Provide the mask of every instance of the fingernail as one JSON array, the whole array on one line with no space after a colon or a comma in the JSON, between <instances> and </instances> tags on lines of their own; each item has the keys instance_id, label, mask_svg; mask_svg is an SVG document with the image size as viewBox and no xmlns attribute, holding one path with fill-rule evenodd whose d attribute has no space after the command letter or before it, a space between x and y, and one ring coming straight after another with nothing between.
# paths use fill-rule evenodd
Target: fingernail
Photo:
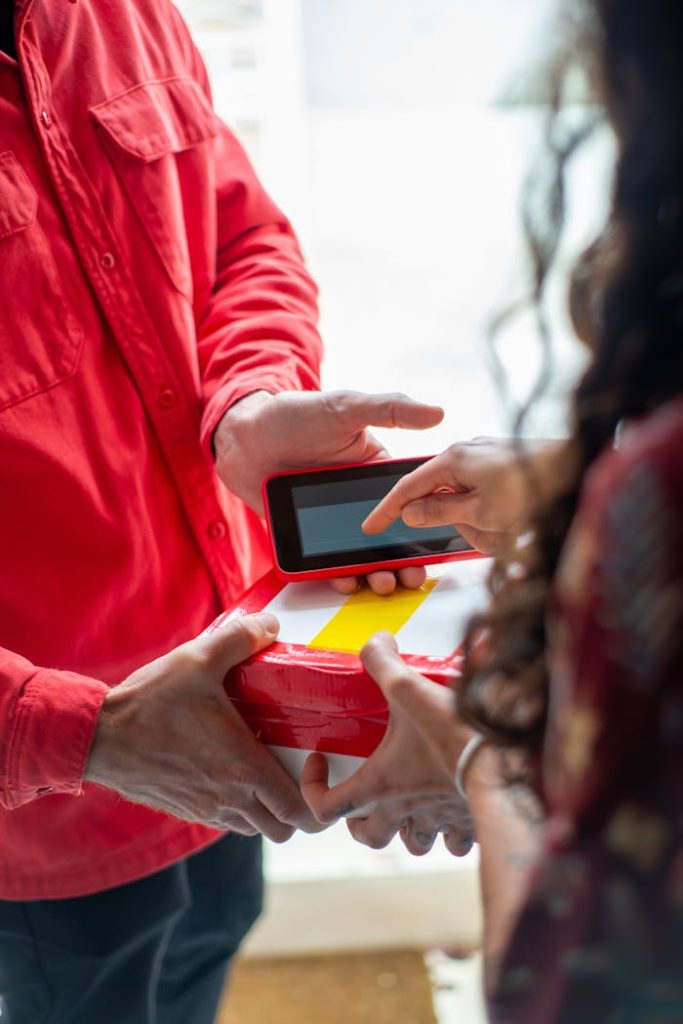
<instances>
[{"instance_id":1,"label":"fingernail","mask_svg":"<svg viewBox=\"0 0 683 1024\"><path fill-rule=\"evenodd\" d=\"M256 613L254 617L260 622L266 632L274 636L276 636L279 632L280 625L277 619L273 614L265 612Z\"/></svg>"},{"instance_id":2,"label":"fingernail","mask_svg":"<svg viewBox=\"0 0 683 1024\"><path fill-rule=\"evenodd\" d=\"M406 505L402 511L402 520L408 525L415 526L419 526L423 525L425 521L424 504L421 500L417 500Z\"/></svg>"}]
</instances>

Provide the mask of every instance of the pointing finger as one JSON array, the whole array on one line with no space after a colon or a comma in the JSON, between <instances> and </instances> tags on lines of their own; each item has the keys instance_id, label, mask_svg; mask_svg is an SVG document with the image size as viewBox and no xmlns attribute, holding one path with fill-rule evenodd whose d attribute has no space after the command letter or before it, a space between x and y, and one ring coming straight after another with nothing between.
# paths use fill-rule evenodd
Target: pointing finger
<instances>
[{"instance_id":1,"label":"pointing finger","mask_svg":"<svg viewBox=\"0 0 683 1024\"><path fill-rule=\"evenodd\" d=\"M457 522L465 524L471 523L475 515L478 499L470 492L459 494L451 492L438 492L407 503L402 509L401 517L406 525L417 527L429 527L441 525L451 525Z\"/></svg>"},{"instance_id":2,"label":"pointing finger","mask_svg":"<svg viewBox=\"0 0 683 1024\"><path fill-rule=\"evenodd\" d=\"M466 490L463 485L453 481L453 475L443 454L428 461L402 478L372 511L361 526L366 534L376 534L382 532L401 516L404 506L412 501L420 499L446 487L452 490Z\"/></svg>"},{"instance_id":3,"label":"pointing finger","mask_svg":"<svg viewBox=\"0 0 683 1024\"><path fill-rule=\"evenodd\" d=\"M349 422L349 426L360 429L370 426L390 428L427 429L436 425L442 421L445 412L441 407L417 401L404 394L394 393L368 395L354 392L342 392L335 395L341 413Z\"/></svg>"}]
</instances>

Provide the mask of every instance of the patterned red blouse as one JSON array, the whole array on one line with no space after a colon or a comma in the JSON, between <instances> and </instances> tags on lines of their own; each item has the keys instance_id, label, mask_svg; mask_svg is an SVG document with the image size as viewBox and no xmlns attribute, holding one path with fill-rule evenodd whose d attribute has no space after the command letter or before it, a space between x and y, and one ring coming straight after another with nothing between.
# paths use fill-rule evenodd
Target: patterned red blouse
<instances>
[{"instance_id":1,"label":"patterned red blouse","mask_svg":"<svg viewBox=\"0 0 683 1024\"><path fill-rule=\"evenodd\" d=\"M557 604L551 621L551 705L543 772L548 809L544 856L509 948L490 1018L498 1024L676 1024L683 1022L683 400L678 400L625 430L619 449L605 454L591 471L562 560L557 585Z\"/></svg>"}]
</instances>

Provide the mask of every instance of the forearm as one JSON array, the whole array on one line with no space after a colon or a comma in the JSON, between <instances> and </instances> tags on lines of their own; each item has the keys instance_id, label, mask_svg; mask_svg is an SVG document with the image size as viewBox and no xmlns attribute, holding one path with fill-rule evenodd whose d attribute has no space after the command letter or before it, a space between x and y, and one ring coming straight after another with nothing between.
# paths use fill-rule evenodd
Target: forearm
<instances>
[{"instance_id":1,"label":"forearm","mask_svg":"<svg viewBox=\"0 0 683 1024\"><path fill-rule=\"evenodd\" d=\"M466 788L480 849L480 880L484 919L485 988L489 994L495 987L500 959L505 950L527 892L529 876L537 860L539 845L536 808L532 798L504 781L499 754L486 745L478 753L467 775Z\"/></svg>"}]
</instances>

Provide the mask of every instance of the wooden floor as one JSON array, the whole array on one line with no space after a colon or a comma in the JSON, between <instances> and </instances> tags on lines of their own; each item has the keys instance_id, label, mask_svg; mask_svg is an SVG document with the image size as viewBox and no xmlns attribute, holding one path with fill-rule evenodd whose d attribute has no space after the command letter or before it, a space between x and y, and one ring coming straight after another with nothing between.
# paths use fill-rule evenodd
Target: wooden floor
<instances>
[{"instance_id":1,"label":"wooden floor","mask_svg":"<svg viewBox=\"0 0 683 1024\"><path fill-rule=\"evenodd\" d=\"M432 991L422 952L393 951L389 952L269 959L256 958L242 960L235 968L229 993L219 1013L218 1024L436 1024L432 1001Z\"/></svg>"}]
</instances>

